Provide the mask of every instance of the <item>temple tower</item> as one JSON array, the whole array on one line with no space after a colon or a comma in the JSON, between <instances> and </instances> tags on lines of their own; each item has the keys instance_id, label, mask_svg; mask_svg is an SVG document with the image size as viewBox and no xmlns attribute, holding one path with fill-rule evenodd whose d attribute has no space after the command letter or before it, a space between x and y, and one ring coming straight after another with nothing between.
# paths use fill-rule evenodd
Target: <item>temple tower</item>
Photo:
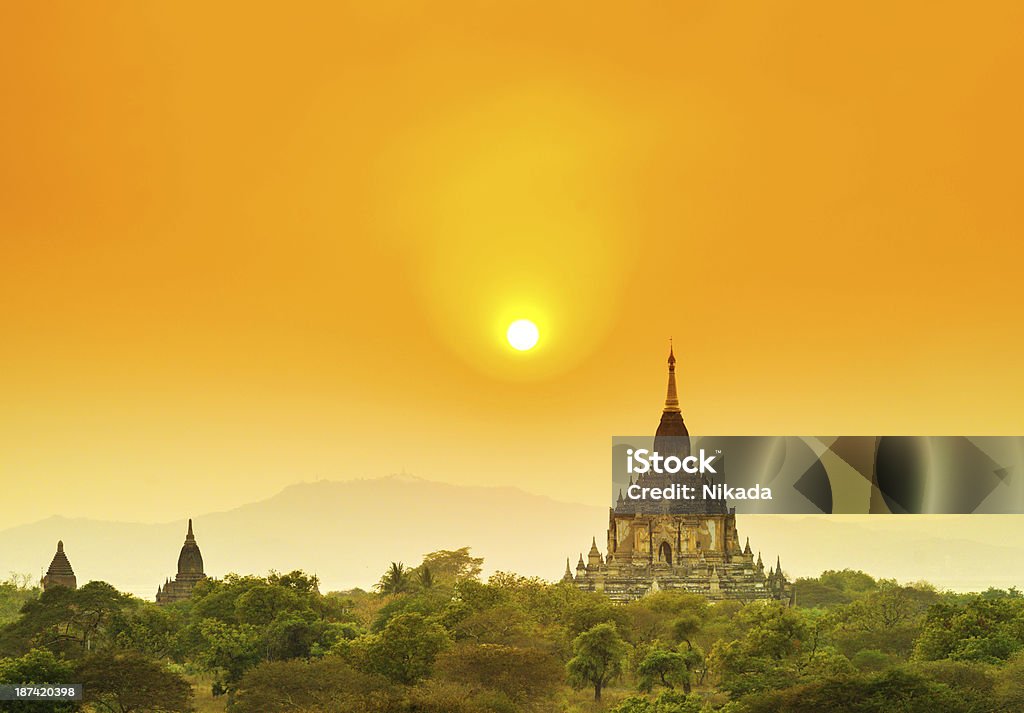
<instances>
[{"instance_id":1,"label":"temple tower","mask_svg":"<svg viewBox=\"0 0 1024 713\"><path fill-rule=\"evenodd\" d=\"M206 578L202 555L195 538L191 519L189 519L186 537L178 558L177 573L173 581L167 580L162 586L158 587L156 598L157 604L166 604L184 600L190 598L194 587L198 582Z\"/></svg>"},{"instance_id":2,"label":"temple tower","mask_svg":"<svg viewBox=\"0 0 1024 713\"><path fill-rule=\"evenodd\" d=\"M77 588L77 580L69 560L64 551L63 541L58 541L56 552L50 564L46 574L42 579L41 583L44 591L58 586L62 586L72 590Z\"/></svg>"},{"instance_id":3,"label":"temple tower","mask_svg":"<svg viewBox=\"0 0 1024 713\"><path fill-rule=\"evenodd\" d=\"M657 591L676 590L700 594L712 600L728 599L746 601L769 599L791 601L792 587L783 573L780 561L766 573L759 555L756 566L749 539L742 548L736 525L735 509L721 499L667 500L651 503L623 499L621 491L615 505L609 509L606 553L602 554L594 540L585 561L581 554L574 578L568 568L562 580L586 591L603 592L615 602L627 602ZM683 459L691 454L690 436L682 416L676 382L676 359L670 343L666 397L654 439L653 450L663 457L674 456ZM708 482L703 475L684 473L672 474L649 471L637 475L635 483L642 487L663 488L669 485L683 485L698 489Z\"/></svg>"}]
</instances>

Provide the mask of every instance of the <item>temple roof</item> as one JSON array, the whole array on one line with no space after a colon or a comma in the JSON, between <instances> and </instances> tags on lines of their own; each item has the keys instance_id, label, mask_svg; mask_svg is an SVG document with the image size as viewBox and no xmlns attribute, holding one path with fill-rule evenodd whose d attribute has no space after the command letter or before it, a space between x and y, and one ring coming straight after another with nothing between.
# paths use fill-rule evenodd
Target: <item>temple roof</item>
<instances>
[{"instance_id":1,"label":"temple roof","mask_svg":"<svg viewBox=\"0 0 1024 713\"><path fill-rule=\"evenodd\" d=\"M64 551L63 545L63 541L58 541L56 552L51 562L47 571L47 575L54 576L74 576L74 572Z\"/></svg>"},{"instance_id":2,"label":"temple roof","mask_svg":"<svg viewBox=\"0 0 1024 713\"><path fill-rule=\"evenodd\" d=\"M668 358L668 383L665 403L653 444L653 450L663 457L674 456L682 460L691 455L690 437L680 410L676 386L674 350L670 342L670 352ZM696 498L692 499L662 500L658 501L621 499L616 501L614 511L618 514L647 514L670 513L722 514L729 511L725 500ZM674 483L699 489L708 482L703 476L686 473L670 474L649 472L638 475L635 482L641 487L662 488ZM630 486L635 483L631 473Z\"/></svg>"},{"instance_id":3,"label":"temple roof","mask_svg":"<svg viewBox=\"0 0 1024 713\"><path fill-rule=\"evenodd\" d=\"M188 520L188 529L186 537L178 559L178 575L203 575L203 561L202 556L194 536L192 526L192 519Z\"/></svg>"},{"instance_id":4,"label":"temple roof","mask_svg":"<svg viewBox=\"0 0 1024 713\"><path fill-rule=\"evenodd\" d=\"M664 456L675 455L682 458L690 454L689 440L689 434L682 417L677 392L675 373L675 360L673 348L670 344L670 353L668 359L668 381L665 404L659 425L655 435L654 450Z\"/></svg>"}]
</instances>

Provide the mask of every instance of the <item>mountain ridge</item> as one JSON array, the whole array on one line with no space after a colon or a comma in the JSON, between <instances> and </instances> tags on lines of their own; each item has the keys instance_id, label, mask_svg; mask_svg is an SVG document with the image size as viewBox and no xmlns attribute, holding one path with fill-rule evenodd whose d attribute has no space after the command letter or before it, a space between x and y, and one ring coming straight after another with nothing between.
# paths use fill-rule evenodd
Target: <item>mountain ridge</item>
<instances>
[{"instance_id":1,"label":"mountain ridge","mask_svg":"<svg viewBox=\"0 0 1024 713\"><path fill-rule=\"evenodd\" d=\"M208 575L220 577L229 572L264 574L269 570L305 569L320 576L324 590L371 587L392 560L414 565L428 552L467 546L484 559L484 574L501 569L557 581L562 576L567 555L572 567L593 536L603 548L608 508L561 501L506 485L458 485L402 474L373 478L310 481L287 486L273 496L223 511L185 514L180 520L157 523L100 520L57 515L0 531L0 572L43 572L52 557L57 539L62 539L80 584L96 578L149 600L160 583L173 576L188 517L192 517ZM1021 520L1008 516L786 516L738 514L738 530L769 563L779 555L789 576L815 576L825 569L861 568L874 576L910 581L925 579L945 589L983 589L989 586L1022 586L1024 575L1024 545L1014 545Z\"/></svg>"}]
</instances>

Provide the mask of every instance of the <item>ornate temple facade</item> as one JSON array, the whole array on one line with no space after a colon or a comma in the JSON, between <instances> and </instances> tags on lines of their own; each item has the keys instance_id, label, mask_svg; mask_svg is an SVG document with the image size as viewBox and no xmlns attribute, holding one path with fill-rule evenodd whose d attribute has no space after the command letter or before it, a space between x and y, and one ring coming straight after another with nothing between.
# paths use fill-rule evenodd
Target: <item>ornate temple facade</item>
<instances>
[{"instance_id":1,"label":"ornate temple facade","mask_svg":"<svg viewBox=\"0 0 1024 713\"><path fill-rule=\"evenodd\" d=\"M573 583L582 590L602 592L614 601L626 602L660 590L678 590L702 595L712 600L777 600L791 602L792 586L785 578L778 558L774 568L764 566L760 553L755 558L748 539L741 547L734 509L721 500L663 500L656 502L624 499L620 490L615 507L610 509L604 556L593 539L586 561L580 553L574 576L567 561L563 581ZM690 441L677 396L674 354L670 348L666 401L655 437L653 450L665 457L674 455L682 459L690 455ZM662 488L676 483L700 488L708 481L700 474L657 474L652 471L638 476L636 482L640 487Z\"/></svg>"},{"instance_id":2,"label":"ornate temple facade","mask_svg":"<svg viewBox=\"0 0 1024 713\"><path fill-rule=\"evenodd\" d=\"M202 556L193 533L192 519L189 519L187 534L178 559L177 573L174 580L167 579L164 584L158 587L156 598L156 603L162 605L190 599L194 587L198 582L206 578Z\"/></svg>"},{"instance_id":3,"label":"ornate temple facade","mask_svg":"<svg viewBox=\"0 0 1024 713\"><path fill-rule=\"evenodd\" d=\"M60 586L66 587L73 590L77 588L77 580L69 560L64 551L63 541L58 541L56 552L46 573L42 578L41 583L44 591Z\"/></svg>"}]
</instances>

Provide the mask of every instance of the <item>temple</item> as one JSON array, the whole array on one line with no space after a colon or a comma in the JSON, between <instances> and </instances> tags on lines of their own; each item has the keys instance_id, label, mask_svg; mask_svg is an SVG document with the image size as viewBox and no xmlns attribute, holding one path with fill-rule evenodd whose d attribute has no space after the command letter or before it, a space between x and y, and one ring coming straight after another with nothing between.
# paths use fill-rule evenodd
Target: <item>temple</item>
<instances>
[{"instance_id":1,"label":"temple","mask_svg":"<svg viewBox=\"0 0 1024 713\"><path fill-rule=\"evenodd\" d=\"M164 584L158 587L156 598L157 604L163 605L190 599L195 584L206 578L202 556L193 533L192 520L189 518L187 534L178 559L177 573L174 580L167 579Z\"/></svg>"},{"instance_id":2,"label":"temple","mask_svg":"<svg viewBox=\"0 0 1024 713\"><path fill-rule=\"evenodd\" d=\"M586 559L580 554L574 575L567 560L563 582L571 583L583 590L601 592L614 601L622 603L662 590L678 590L702 595L712 600L779 600L789 603L792 599L792 587L782 572L780 559L766 570L759 552L755 560L748 538L742 547L736 527L735 509L722 500L665 500L654 502L624 499L620 490L616 505L610 509L606 543L606 556L601 553L594 538ZM670 346L667 395L654 441L654 451L666 457L674 454L681 459L690 455L690 437L681 412L677 393L674 352ZM643 487L662 488L674 483L699 487L708 482L701 474L659 474L652 471L638 475L636 483Z\"/></svg>"},{"instance_id":3,"label":"temple","mask_svg":"<svg viewBox=\"0 0 1024 713\"><path fill-rule=\"evenodd\" d=\"M56 552L46 573L42 578L41 583L44 591L60 586L74 590L77 586L77 580L69 560L64 551L63 541L58 541Z\"/></svg>"}]
</instances>

